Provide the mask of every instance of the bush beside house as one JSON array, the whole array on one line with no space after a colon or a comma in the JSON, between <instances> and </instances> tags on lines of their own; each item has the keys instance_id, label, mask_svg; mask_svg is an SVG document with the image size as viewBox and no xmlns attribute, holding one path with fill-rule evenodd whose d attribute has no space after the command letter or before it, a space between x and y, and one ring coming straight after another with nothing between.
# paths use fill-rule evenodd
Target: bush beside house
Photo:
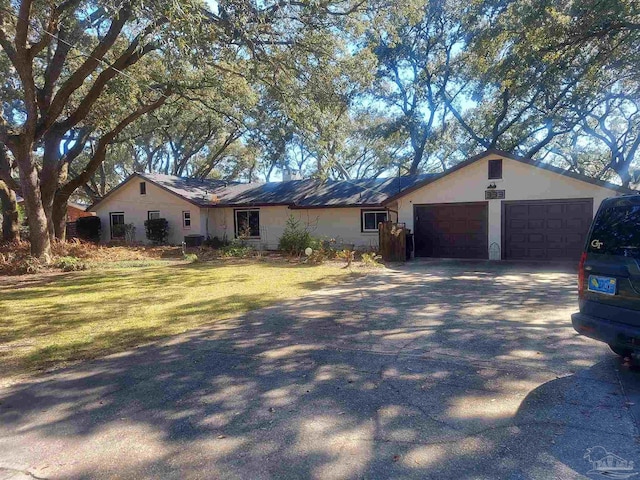
<instances>
[{"instance_id":1,"label":"bush beside house","mask_svg":"<svg viewBox=\"0 0 640 480\"><path fill-rule=\"evenodd\" d=\"M318 246L319 241L313 238L310 233L302 224L299 220L296 220L292 215L287 220L283 234L279 240L278 249L283 251L291 255L301 255L307 247L313 248Z\"/></svg>"},{"instance_id":2,"label":"bush beside house","mask_svg":"<svg viewBox=\"0 0 640 480\"><path fill-rule=\"evenodd\" d=\"M147 239L156 244L162 244L166 243L169 235L169 226L168 221L164 218L159 218L155 219L149 219L144 222L146 235Z\"/></svg>"}]
</instances>

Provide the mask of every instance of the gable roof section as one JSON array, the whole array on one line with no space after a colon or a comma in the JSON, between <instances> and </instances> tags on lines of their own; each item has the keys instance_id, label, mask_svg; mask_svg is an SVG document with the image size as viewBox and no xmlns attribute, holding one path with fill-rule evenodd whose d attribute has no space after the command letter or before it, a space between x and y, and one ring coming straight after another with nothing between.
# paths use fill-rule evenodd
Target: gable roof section
<instances>
[{"instance_id":1,"label":"gable roof section","mask_svg":"<svg viewBox=\"0 0 640 480\"><path fill-rule=\"evenodd\" d=\"M116 192L133 178L140 178L199 207L217 207L288 206L292 208L355 207L378 207L383 206L409 193L447 176L491 155L495 155L556 173L560 175L623 193L638 193L637 191L575 173L545 163L537 162L496 149L492 149L463 161L444 173L385 178L346 180L331 180L323 181L315 179L295 180L279 182L257 183L230 182L219 180L199 180L161 174L134 173L86 210L92 210L99 204Z\"/></svg>"},{"instance_id":2,"label":"gable roof section","mask_svg":"<svg viewBox=\"0 0 640 480\"><path fill-rule=\"evenodd\" d=\"M592 178L588 176L565 170L546 163L536 161L500 150L496 149L490 149L459 163L445 172L439 174L433 175L419 183L413 185L390 197L382 203L386 204L427 185L435 181L445 177L491 155L495 155L549 171L556 173L560 175L585 182L591 184L623 193L638 193L638 191L608 182Z\"/></svg>"},{"instance_id":3,"label":"gable roof section","mask_svg":"<svg viewBox=\"0 0 640 480\"><path fill-rule=\"evenodd\" d=\"M228 182L220 180L200 180L160 174L134 173L88 209L91 210L120 189L124 185L134 178L147 181L199 207L223 207L277 206L281 205L297 208L352 207L381 206L384 201L391 196L426 180L434 175L428 174L388 178L348 180L330 180L324 181L312 179L262 183L250 183Z\"/></svg>"}]
</instances>

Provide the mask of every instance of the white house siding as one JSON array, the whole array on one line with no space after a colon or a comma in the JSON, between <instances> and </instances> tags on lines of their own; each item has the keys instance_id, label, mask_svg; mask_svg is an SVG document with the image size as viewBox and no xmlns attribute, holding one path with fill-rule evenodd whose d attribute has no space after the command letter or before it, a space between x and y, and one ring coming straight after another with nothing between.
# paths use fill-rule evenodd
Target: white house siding
<instances>
[{"instance_id":1,"label":"white house siding","mask_svg":"<svg viewBox=\"0 0 640 480\"><path fill-rule=\"evenodd\" d=\"M619 194L614 190L598 186L513 160L495 155L490 155L421 188L402 196L398 200L399 221L406 223L408 228L414 230L414 217L413 206L423 204L451 203L488 201L489 240L488 245L497 244L502 252L501 231L502 199L485 200L485 191L488 184L494 182L499 190L505 190L505 201L528 200L594 198L594 215L603 199ZM488 160L503 158L502 180L488 180Z\"/></svg>"},{"instance_id":2,"label":"white house siding","mask_svg":"<svg viewBox=\"0 0 640 480\"><path fill-rule=\"evenodd\" d=\"M329 208L307 209L291 209L286 206L268 206L266 207L246 207L258 209L260 213L260 226L261 232L260 239L250 240L253 245L266 249L276 249L290 215L301 222L316 237L323 239L334 239L340 244L354 245L359 248L367 248L376 247L378 243L378 233L361 233L361 208ZM221 239L226 238L231 241L234 237L234 208L211 208L202 210L202 232L206 231L206 221L208 217L209 235L212 237L216 236Z\"/></svg>"},{"instance_id":3,"label":"white house siding","mask_svg":"<svg viewBox=\"0 0 640 480\"><path fill-rule=\"evenodd\" d=\"M135 224L136 232L136 241L147 242L144 224L148 217L148 211L159 210L161 218L166 218L169 224L169 237L168 242L172 244L178 244L182 242L185 235L201 233L200 229L201 223L199 207L178 197L147 181L146 186L146 195L141 195L139 183L144 180L134 177L128 182L121 186L118 190L98 204L93 210L101 218L102 232L102 242L110 242L110 212L124 212L125 224ZM191 229L183 229L182 211L191 211Z\"/></svg>"}]
</instances>

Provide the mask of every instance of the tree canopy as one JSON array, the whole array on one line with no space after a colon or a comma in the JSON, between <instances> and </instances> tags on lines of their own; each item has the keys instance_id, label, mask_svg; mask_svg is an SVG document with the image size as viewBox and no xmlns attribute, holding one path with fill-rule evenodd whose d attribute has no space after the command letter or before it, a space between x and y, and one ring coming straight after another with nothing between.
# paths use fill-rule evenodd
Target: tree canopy
<instances>
[{"instance_id":1,"label":"tree canopy","mask_svg":"<svg viewBox=\"0 0 640 480\"><path fill-rule=\"evenodd\" d=\"M176 175L249 181L278 179L290 173L321 178L354 178L441 171L484 149L497 148L627 186L637 181L640 122L639 103L640 83L640 5L634 0L526 0L471 0L463 4L449 0L413 0L393 3L382 0L325 0L309 2L233 0L206 3L200 0L143 2L139 0L0 0L0 150L1 201L13 218L15 191L25 197L34 255L47 257L51 238L64 236L64 213L70 197L93 201L134 171L161 172Z\"/></svg>"}]
</instances>

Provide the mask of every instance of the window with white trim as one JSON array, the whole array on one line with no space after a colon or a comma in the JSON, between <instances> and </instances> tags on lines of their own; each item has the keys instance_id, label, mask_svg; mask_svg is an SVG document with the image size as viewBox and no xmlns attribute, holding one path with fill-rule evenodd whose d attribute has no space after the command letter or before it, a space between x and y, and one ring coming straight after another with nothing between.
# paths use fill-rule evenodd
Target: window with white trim
<instances>
[{"instance_id":1,"label":"window with white trim","mask_svg":"<svg viewBox=\"0 0 640 480\"><path fill-rule=\"evenodd\" d=\"M241 210L235 210L235 237L254 238L260 238L260 213L258 209L245 209Z\"/></svg>"},{"instance_id":2,"label":"window with white trim","mask_svg":"<svg viewBox=\"0 0 640 480\"><path fill-rule=\"evenodd\" d=\"M160 219L160 211L148 211L148 220Z\"/></svg>"},{"instance_id":3,"label":"window with white trim","mask_svg":"<svg viewBox=\"0 0 640 480\"><path fill-rule=\"evenodd\" d=\"M379 223L387 221L388 217L388 212L385 210L362 210L361 226L362 232L377 232Z\"/></svg>"},{"instance_id":4,"label":"window with white trim","mask_svg":"<svg viewBox=\"0 0 640 480\"><path fill-rule=\"evenodd\" d=\"M190 229L191 227L191 215L190 211L184 211L182 212L183 218L183 229Z\"/></svg>"}]
</instances>

